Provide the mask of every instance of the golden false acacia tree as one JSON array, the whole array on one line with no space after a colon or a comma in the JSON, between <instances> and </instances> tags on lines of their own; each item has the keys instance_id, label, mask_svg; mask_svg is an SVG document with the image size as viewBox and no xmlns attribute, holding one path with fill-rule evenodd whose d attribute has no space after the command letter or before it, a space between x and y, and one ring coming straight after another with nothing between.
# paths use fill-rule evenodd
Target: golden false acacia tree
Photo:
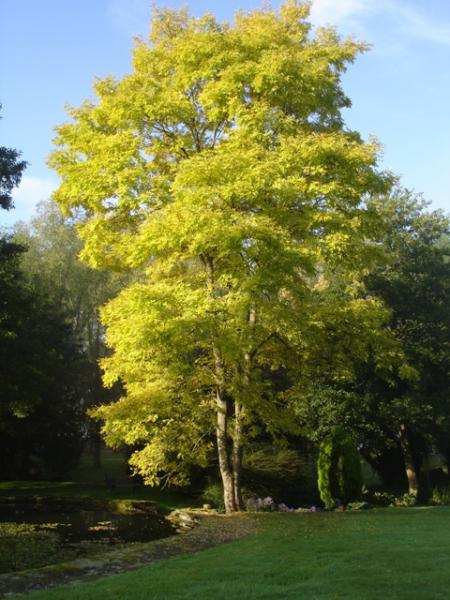
<instances>
[{"instance_id":1,"label":"golden false acacia tree","mask_svg":"<svg viewBox=\"0 0 450 600\"><path fill-rule=\"evenodd\" d=\"M72 121L59 127L50 163L63 180L54 197L66 211L81 207L86 217L79 231L84 244L82 257L95 267L134 270L141 275L104 308L102 315L112 355L103 361L106 385L121 379L125 395L115 404L99 407L94 414L103 420L106 439L112 445L125 442L138 448L130 462L150 485L165 479L174 483L183 483L191 463L206 464L215 437L227 513L241 508L241 460L245 442L260 426L272 433L292 430L293 422L288 401L271 384L270 372L287 368L305 347L311 306L311 289L324 284L323 272L335 263L351 279L367 265L373 252L370 242L373 220L364 202L368 195L385 193L391 179L377 170L377 145L364 143L358 133L346 129L340 111L351 104L341 88L341 75L365 46L350 39L341 40L333 29L310 30L308 3L288 0L276 11L269 8L237 14L232 24L218 23L212 15L194 19L187 11L155 10L149 39L136 43L132 73L119 80L107 78L94 83L96 99L70 111Z\"/></svg>"}]
</instances>

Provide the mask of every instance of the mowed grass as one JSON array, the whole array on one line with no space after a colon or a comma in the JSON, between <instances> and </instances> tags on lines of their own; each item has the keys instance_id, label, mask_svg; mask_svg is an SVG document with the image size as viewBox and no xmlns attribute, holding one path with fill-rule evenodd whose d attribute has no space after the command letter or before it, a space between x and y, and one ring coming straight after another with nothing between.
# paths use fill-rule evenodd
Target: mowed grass
<instances>
[{"instance_id":1,"label":"mowed grass","mask_svg":"<svg viewBox=\"0 0 450 600\"><path fill-rule=\"evenodd\" d=\"M322 599L379 600L433 600L450 598L450 507L410 508L380 509L363 512L333 513L267 514L248 516L258 520L259 532L240 541L215 547L209 550L164 561L130 572L76 585L20 596L32 600L101 600L105 599L136 600L203 600L257 599L302 600Z\"/></svg>"}]
</instances>

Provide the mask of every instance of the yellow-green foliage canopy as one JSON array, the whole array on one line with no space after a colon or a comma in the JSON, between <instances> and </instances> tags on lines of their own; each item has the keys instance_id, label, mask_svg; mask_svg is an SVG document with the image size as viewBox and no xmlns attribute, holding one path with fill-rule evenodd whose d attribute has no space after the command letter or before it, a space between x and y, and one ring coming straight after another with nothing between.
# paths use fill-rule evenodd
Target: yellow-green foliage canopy
<instances>
[{"instance_id":1,"label":"yellow-green foliage canopy","mask_svg":"<svg viewBox=\"0 0 450 600\"><path fill-rule=\"evenodd\" d=\"M341 89L340 76L365 46L350 39L342 41L331 28L312 32L307 20L310 5L294 0L286 1L277 12L268 8L237 15L233 24L220 24L210 15L195 19L185 11L155 11L150 39L136 43L132 73L119 81L109 78L95 82L96 99L70 111L72 122L59 126L50 162L63 180L54 198L67 210L82 206L86 219L79 232L84 242L83 257L94 266L140 270L142 276L104 309L102 317L107 329L107 342L115 352L103 363L107 384L121 378L127 393L117 404L100 408L96 414L104 419L108 442L137 444L144 448L132 461L149 482L156 482L162 469L170 473L173 481L182 482L189 461L206 462L210 433L213 429L211 391L216 384L245 405L247 424L264 423L270 431L286 428L292 423L284 403L268 392L263 373L289 364L311 314L311 290L327 286L325 271L338 263L349 281L368 264L375 248L370 243L374 222L363 201L369 195L386 191L391 179L377 171L377 148L344 127L340 110L351 105ZM251 377L243 377L243 364L251 358ZM223 370L219 378L213 363L219 354Z\"/></svg>"}]
</instances>

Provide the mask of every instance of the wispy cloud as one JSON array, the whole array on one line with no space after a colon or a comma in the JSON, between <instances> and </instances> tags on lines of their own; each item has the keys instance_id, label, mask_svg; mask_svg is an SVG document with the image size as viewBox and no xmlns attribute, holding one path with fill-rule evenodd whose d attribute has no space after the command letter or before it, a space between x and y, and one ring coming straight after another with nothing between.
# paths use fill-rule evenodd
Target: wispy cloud
<instances>
[{"instance_id":1,"label":"wispy cloud","mask_svg":"<svg viewBox=\"0 0 450 600\"><path fill-rule=\"evenodd\" d=\"M128 36L135 36L140 35L145 37L148 33L150 28L151 6L150 0L110 0L108 7L108 16L115 27Z\"/></svg>"},{"instance_id":2,"label":"wispy cloud","mask_svg":"<svg viewBox=\"0 0 450 600\"><path fill-rule=\"evenodd\" d=\"M364 31L371 31L371 20L375 18L383 18L385 29L394 30L396 34L406 39L420 39L439 44L450 45L450 22L442 22L417 9L407 2L399 0L379 0L375 2L371 0L313 0L311 19L315 25L331 24L358 34Z\"/></svg>"},{"instance_id":3,"label":"wispy cloud","mask_svg":"<svg viewBox=\"0 0 450 600\"><path fill-rule=\"evenodd\" d=\"M1 211L0 216L0 224L7 226L13 225L16 221L27 221L35 215L36 206L40 201L48 199L56 188L58 184L55 180L30 176L24 176L19 186L13 193L14 208L8 211Z\"/></svg>"},{"instance_id":4,"label":"wispy cloud","mask_svg":"<svg viewBox=\"0 0 450 600\"><path fill-rule=\"evenodd\" d=\"M372 14L376 5L368 0L314 0L311 10L311 19L314 24L319 25L339 25L343 23L354 22L365 19Z\"/></svg>"},{"instance_id":5,"label":"wispy cloud","mask_svg":"<svg viewBox=\"0 0 450 600\"><path fill-rule=\"evenodd\" d=\"M403 32L409 35L436 43L450 46L450 22L444 23L432 18L406 5L390 2L389 8L393 16L397 16L398 22Z\"/></svg>"}]
</instances>

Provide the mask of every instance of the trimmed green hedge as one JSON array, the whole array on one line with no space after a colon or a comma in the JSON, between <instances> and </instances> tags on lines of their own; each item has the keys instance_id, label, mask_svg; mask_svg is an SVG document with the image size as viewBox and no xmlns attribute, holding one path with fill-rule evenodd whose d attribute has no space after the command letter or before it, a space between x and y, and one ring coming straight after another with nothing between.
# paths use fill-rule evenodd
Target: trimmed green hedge
<instances>
[{"instance_id":1,"label":"trimmed green hedge","mask_svg":"<svg viewBox=\"0 0 450 600\"><path fill-rule=\"evenodd\" d=\"M322 442L319 450L318 465L318 485L321 498L327 508L334 507L338 498L344 505L360 496L362 485L362 474L359 454L351 438L342 429L335 429L326 440Z\"/></svg>"}]
</instances>

